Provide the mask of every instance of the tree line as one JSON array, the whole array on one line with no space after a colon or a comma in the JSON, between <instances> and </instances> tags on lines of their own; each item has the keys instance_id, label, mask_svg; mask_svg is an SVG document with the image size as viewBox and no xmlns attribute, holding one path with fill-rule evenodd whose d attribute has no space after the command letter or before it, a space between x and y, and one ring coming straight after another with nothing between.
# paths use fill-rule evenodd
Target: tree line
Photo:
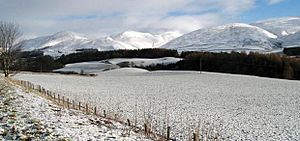
<instances>
[{"instance_id":1,"label":"tree line","mask_svg":"<svg viewBox=\"0 0 300 141\"><path fill-rule=\"evenodd\" d=\"M300 56L300 46L298 47L296 47L284 48L283 53L290 56Z\"/></svg>"},{"instance_id":2,"label":"tree line","mask_svg":"<svg viewBox=\"0 0 300 141\"><path fill-rule=\"evenodd\" d=\"M248 53L240 53L236 52L226 53L197 52L196 52L184 52L179 56L185 59L174 64L164 65L158 65L145 67L146 69L151 70L162 70L160 69L169 70L191 70L228 73L239 74L253 75L267 77L278 78L291 79L295 79L300 80L300 59L288 57L283 55L273 54L261 54L252 52Z\"/></svg>"},{"instance_id":3,"label":"tree line","mask_svg":"<svg viewBox=\"0 0 300 141\"><path fill-rule=\"evenodd\" d=\"M51 72L52 70L62 68L65 64L88 61L96 61L114 58L149 58L172 57L179 57L184 59L174 64L164 65L155 65L142 67L149 70L190 70L216 72L239 74L252 75L275 78L294 79L300 80L300 59L278 54L263 54L251 52L249 53L241 53L237 52L225 53L197 52L182 52L179 56L178 51L162 49L144 49L142 50L126 50L87 52L76 53L68 55L64 55L55 60L52 56L44 56L42 52L37 51L29 52L23 52L19 60L20 65L16 67L19 70L46 72Z\"/></svg>"},{"instance_id":4,"label":"tree line","mask_svg":"<svg viewBox=\"0 0 300 141\"><path fill-rule=\"evenodd\" d=\"M52 72L52 70L58 69L64 67L64 65L58 62L51 56L47 55L43 55L43 52L39 51L26 51L20 53L20 57L18 60L18 62L14 68L16 70L24 71L41 72Z\"/></svg>"},{"instance_id":5,"label":"tree line","mask_svg":"<svg viewBox=\"0 0 300 141\"><path fill-rule=\"evenodd\" d=\"M177 51L176 50L172 50L155 48L153 49L148 49L128 50L123 50L103 51L86 51L75 53L74 53L67 55L63 55L59 58L56 61L62 64L76 63L78 62L93 61L97 61L115 58L152 58L171 57L177 57L179 56Z\"/></svg>"},{"instance_id":6,"label":"tree line","mask_svg":"<svg viewBox=\"0 0 300 141\"><path fill-rule=\"evenodd\" d=\"M150 58L173 57L177 57L179 56L176 50L158 49L142 49L140 50L126 50L104 51L84 51L67 55L63 55L60 57L56 59L51 56L47 55L43 55L45 54L43 52L38 50L34 51L26 51L20 52L18 60L15 60L19 63L17 63L13 66L13 70L25 71L42 72L50 72L53 70L61 68L65 65L70 63L74 63L90 61L98 61L107 59L118 58Z\"/></svg>"}]
</instances>

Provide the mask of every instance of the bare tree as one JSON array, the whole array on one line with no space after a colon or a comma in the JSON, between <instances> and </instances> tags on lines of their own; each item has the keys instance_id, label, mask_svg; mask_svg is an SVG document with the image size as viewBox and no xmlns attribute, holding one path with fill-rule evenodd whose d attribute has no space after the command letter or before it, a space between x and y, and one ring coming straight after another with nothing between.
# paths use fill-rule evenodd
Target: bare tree
<instances>
[{"instance_id":1,"label":"bare tree","mask_svg":"<svg viewBox=\"0 0 300 141\"><path fill-rule=\"evenodd\" d=\"M18 43L19 40L21 36L21 32L20 31L19 26L14 23L0 21L0 53L1 69L3 70L5 77L8 77L11 72L10 71L10 70L15 64L17 57L21 50L21 44Z\"/></svg>"}]
</instances>

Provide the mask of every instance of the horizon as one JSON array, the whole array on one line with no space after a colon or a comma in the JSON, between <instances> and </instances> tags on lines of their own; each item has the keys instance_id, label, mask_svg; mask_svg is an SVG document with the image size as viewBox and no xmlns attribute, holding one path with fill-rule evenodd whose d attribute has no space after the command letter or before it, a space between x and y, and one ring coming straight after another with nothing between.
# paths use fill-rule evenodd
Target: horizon
<instances>
[{"instance_id":1,"label":"horizon","mask_svg":"<svg viewBox=\"0 0 300 141\"><path fill-rule=\"evenodd\" d=\"M198 1L194 0L189 1L183 0L166 0L162 2L157 0L151 2L138 0L126 1L113 0L108 2L106 1L89 0L84 2L77 0L73 1L69 0L61 1L57 0L51 1L38 1L34 0L22 1L17 1L0 0L0 18L5 21L13 21L20 25L21 30L23 31L24 37L28 39L40 36L50 35L62 31L70 31L81 34L94 38L98 38L128 31L132 31L145 32L157 34L169 31L177 31L183 34L203 28L232 23L251 23L262 20L284 17L298 17L300 1L292 0L246 0L242 1L234 0L215 0L211 1L207 0Z\"/></svg>"}]
</instances>

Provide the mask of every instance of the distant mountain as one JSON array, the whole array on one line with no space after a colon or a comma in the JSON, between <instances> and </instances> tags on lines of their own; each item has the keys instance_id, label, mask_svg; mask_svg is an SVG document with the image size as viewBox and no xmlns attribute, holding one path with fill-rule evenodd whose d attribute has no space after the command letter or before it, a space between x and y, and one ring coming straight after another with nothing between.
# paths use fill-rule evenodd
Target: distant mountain
<instances>
[{"instance_id":1,"label":"distant mountain","mask_svg":"<svg viewBox=\"0 0 300 141\"><path fill-rule=\"evenodd\" d=\"M184 35L178 38L173 40L166 44L161 47L163 48L172 49L176 49L180 51L211 51L215 52L224 51L256 51L263 52L275 50L280 48L280 43L276 41L277 36L265 30L258 27L246 24L240 23L229 24L210 28L206 28L195 31Z\"/></svg>"},{"instance_id":2,"label":"distant mountain","mask_svg":"<svg viewBox=\"0 0 300 141\"><path fill-rule=\"evenodd\" d=\"M279 37L283 36L287 36L288 35L293 34L300 31L300 17L284 17L280 18L275 18L259 21L256 22L251 24L252 25L262 28L268 31L273 33Z\"/></svg>"},{"instance_id":3,"label":"distant mountain","mask_svg":"<svg viewBox=\"0 0 300 141\"><path fill-rule=\"evenodd\" d=\"M281 39L283 48L284 47L300 47L300 32L298 32L293 34L285 36L284 35Z\"/></svg>"},{"instance_id":4,"label":"distant mountain","mask_svg":"<svg viewBox=\"0 0 300 141\"><path fill-rule=\"evenodd\" d=\"M100 51L124 49L162 48L173 49L180 51L208 51L217 52L224 51L228 52L235 51L240 51L275 52L282 51L282 47L291 47L300 45L300 17L284 17L282 18L276 18L259 21L251 24L237 23L230 24L214 27L200 29L184 35L176 32L168 32L154 35L154 34L132 31L128 31L107 37L96 39L90 39L83 35L72 32L60 32L53 35L40 37L34 39L23 41L24 49L28 51L33 50L40 50L44 52L44 54L54 56L59 56L63 54L68 54L76 52L79 49L96 49Z\"/></svg>"},{"instance_id":5,"label":"distant mountain","mask_svg":"<svg viewBox=\"0 0 300 141\"><path fill-rule=\"evenodd\" d=\"M177 38L177 37L181 36L181 34L177 32L168 32L161 34L155 35L148 33L144 33L132 31L126 31L128 32L124 32L111 37L113 40L120 41L129 45L130 45L136 49L147 48L157 48L173 39Z\"/></svg>"},{"instance_id":6,"label":"distant mountain","mask_svg":"<svg viewBox=\"0 0 300 141\"><path fill-rule=\"evenodd\" d=\"M25 51L40 50L44 52L44 54L54 56L59 56L63 54L68 54L76 52L77 49L91 49L89 48L97 49L101 51L109 50L124 49L135 49L152 48L156 48L181 35L176 32L168 32L161 34L155 35L148 33L144 33L132 31L129 31L112 36L107 37L98 39L89 39L83 35L72 32L67 31L65 32L60 32L53 35L40 37L33 39L23 41L23 48Z\"/></svg>"},{"instance_id":7,"label":"distant mountain","mask_svg":"<svg viewBox=\"0 0 300 141\"><path fill-rule=\"evenodd\" d=\"M43 50L51 48L51 50L53 49L60 48L62 51L73 47L80 43L89 41L85 36L77 34L73 32L61 32L54 34L55 35L39 37L34 39L26 40L23 42L24 50L34 50L36 49Z\"/></svg>"}]
</instances>

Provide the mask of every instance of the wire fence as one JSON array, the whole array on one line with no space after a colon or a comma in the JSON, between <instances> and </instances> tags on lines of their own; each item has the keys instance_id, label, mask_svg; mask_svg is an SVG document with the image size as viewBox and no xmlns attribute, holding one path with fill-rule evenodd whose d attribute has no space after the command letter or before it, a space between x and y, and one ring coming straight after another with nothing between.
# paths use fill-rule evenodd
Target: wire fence
<instances>
[{"instance_id":1,"label":"wire fence","mask_svg":"<svg viewBox=\"0 0 300 141\"><path fill-rule=\"evenodd\" d=\"M45 98L64 108L78 110L83 112L86 114L92 115L117 122L122 124L123 125L130 127L130 129L136 132L142 133L146 136L144 137L155 140L164 141L171 140L175 140L171 135L171 128L169 125L166 129L165 135L158 134L154 129L155 129L148 120L145 121L143 125L134 125L132 121L134 120L126 119L122 119L117 113L113 114L107 114L107 111L103 109L97 109L97 107L92 105L88 103L84 103L75 99L74 99L58 94L46 89L40 85L37 85L30 82L29 81L19 80L8 79L8 81L18 86L27 91L36 93ZM199 136L201 136L197 133L192 133L192 140L190 141L200 141Z\"/></svg>"},{"instance_id":2,"label":"wire fence","mask_svg":"<svg viewBox=\"0 0 300 141\"><path fill-rule=\"evenodd\" d=\"M102 118L120 123L130 128L132 131L140 133L145 135L145 137L151 139L159 141L170 141L168 140L176 141L176 139L172 137L171 133L171 127L169 126L168 125L164 134L158 133L155 129L154 125L150 122L150 120L145 119L144 123L141 124L143 125L136 125L137 123L130 119L124 119L121 117L116 113L108 114L106 109L97 109L97 107L88 103L85 103L78 100L63 96L63 95L58 94L46 89L40 85L37 85L32 83L28 81L20 80L8 79L9 82L15 85L19 86L23 89L30 92L36 93L41 96L47 99L64 108L78 110L84 112L85 114L92 115ZM189 137L187 137L187 140L192 141L207 141L205 140L214 141L219 141L220 139L220 135L214 133L208 132L204 135L199 133L199 128L195 130L189 131Z\"/></svg>"}]
</instances>

